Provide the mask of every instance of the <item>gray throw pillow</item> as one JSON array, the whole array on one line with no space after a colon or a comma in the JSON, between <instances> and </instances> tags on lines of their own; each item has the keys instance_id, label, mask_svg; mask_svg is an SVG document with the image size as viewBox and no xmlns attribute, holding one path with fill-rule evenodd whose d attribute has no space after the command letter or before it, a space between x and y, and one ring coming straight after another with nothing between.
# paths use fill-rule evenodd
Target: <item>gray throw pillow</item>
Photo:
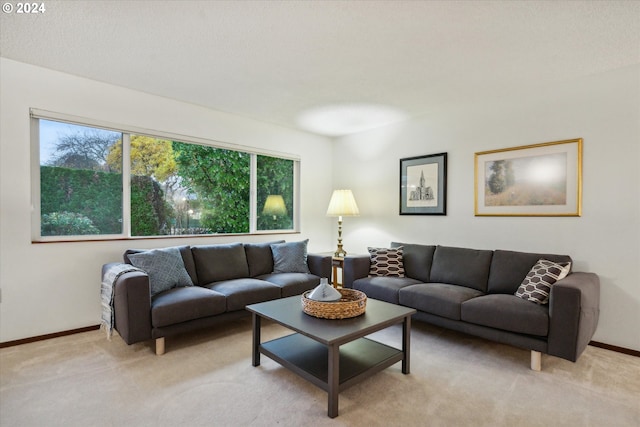
<instances>
[{"instance_id":1,"label":"gray throw pillow","mask_svg":"<svg viewBox=\"0 0 640 427\"><path fill-rule=\"evenodd\" d=\"M308 239L303 241L275 244L270 245L273 257L274 264L273 273L310 273L307 262L307 247Z\"/></svg>"},{"instance_id":2,"label":"gray throw pillow","mask_svg":"<svg viewBox=\"0 0 640 427\"><path fill-rule=\"evenodd\" d=\"M182 257L178 248L174 247L158 249L128 255L132 265L143 270L148 274L151 288L151 297L163 291L176 287L193 286L192 280L185 268Z\"/></svg>"}]
</instances>

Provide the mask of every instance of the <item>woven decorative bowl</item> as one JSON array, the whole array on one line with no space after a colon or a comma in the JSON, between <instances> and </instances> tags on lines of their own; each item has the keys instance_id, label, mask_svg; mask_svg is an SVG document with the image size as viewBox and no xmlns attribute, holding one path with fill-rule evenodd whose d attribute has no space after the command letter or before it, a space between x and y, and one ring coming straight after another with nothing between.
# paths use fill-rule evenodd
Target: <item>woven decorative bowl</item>
<instances>
[{"instance_id":1,"label":"woven decorative bowl","mask_svg":"<svg viewBox=\"0 0 640 427\"><path fill-rule=\"evenodd\" d=\"M305 292L302 296L302 307L304 312L309 315L320 318L331 319L342 319L355 317L365 313L367 296L361 291L350 289L337 289L342 295L341 300L330 302L317 301L307 298L310 291Z\"/></svg>"}]
</instances>

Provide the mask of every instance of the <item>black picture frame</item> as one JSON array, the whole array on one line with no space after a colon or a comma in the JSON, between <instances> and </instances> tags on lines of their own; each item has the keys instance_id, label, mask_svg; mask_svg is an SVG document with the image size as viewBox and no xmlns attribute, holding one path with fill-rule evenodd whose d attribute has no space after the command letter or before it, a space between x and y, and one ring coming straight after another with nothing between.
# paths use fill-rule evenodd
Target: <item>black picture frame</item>
<instances>
[{"instance_id":1,"label":"black picture frame","mask_svg":"<svg viewBox=\"0 0 640 427\"><path fill-rule=\"evenodd\" d=\"M399 215L446 215L447 181L447 153L439 153L437 154L425 155L400 159L400 198Z\"/></svg>"}]
</instances>

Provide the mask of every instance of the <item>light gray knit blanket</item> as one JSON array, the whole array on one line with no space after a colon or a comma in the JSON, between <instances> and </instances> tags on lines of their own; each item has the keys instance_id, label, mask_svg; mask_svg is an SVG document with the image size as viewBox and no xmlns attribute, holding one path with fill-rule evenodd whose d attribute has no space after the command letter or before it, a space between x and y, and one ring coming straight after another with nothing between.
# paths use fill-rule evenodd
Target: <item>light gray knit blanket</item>
<instances>
[{"instance_id":1,"label":"light gray knit blanket","mask_svg":"<svg viewBox=\"0 0 640 427\"><path fill-rule=\"evenodd\" d=\"M101 320L101 329L105 330L107 335L107 339L111 339L115 323L115 319L113 303L114 299L114 285L120 276L129 272L144 271L129 264L119 263L121 264L115 264L109 267L104 274L101 285L101 303L102 307Z\"/></svg>"}]
</instances>

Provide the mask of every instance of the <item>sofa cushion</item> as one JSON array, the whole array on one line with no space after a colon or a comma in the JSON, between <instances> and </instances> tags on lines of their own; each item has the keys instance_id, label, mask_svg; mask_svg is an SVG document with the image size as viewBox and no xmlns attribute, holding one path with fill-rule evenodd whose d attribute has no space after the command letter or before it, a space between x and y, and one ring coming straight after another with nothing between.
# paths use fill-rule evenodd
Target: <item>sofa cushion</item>
<instances>
[{"instance_id":1,"label":"sofa cushion","mask_svg":"<svg viewBox=\"0 0 640 427\"><path fill-rule=\"evenodd\" d=\"M547 336L549 325L549 313L548 306L534 304L513 295L499 294L491 294L466 301L462 305L461 320L471 323L512 332L538 336Z\"/></svg>"},{"instance_id":2,"label":"sofa cushion","mask_svg":"<svg viewBox=\"0 0 640 427\"><path fill-rule=\"evenodd\" d=\"M308 239L296 242L270 244L273 257L273 273L310 273L307 262L307 249Z\"/></svg>"},{"instance_id":3,"label":"sofa cushion","mask_svg":"<svg viewBox=\"0 0 640 427\"><path fill-rule=\"evenodd\" d=\"M188 273L190 277L193 284L198 285L198 281L196 269L195 264L190 246L186 245L182 246L175 246L179 250L183 260L184 266ZM127 249L123 255L124 262L128 264L132 264L129 255L134 254L148 251L148 249Z\"/></svg>"},{"instance_id":4,"label":"sofa cushion","mask_svg":"<svg viewBox=\"0 0 640 427\"><path fill-rule=\"evenodd\" d=\"M128 256L133 266L137 267L145 271L149 275L150 290L151 296L155 295L163 291L176 287L193 286L193 283L185 268L179 249L175 247L169 247L136 253L132 253Z\"/></svg>"},{"instance_id":5,"label":"sofa cushion","mask_svg":"<svg viewBox=\"0 0 640 427\"><path fill-rule=\"evenodd\" d=\"M491 263L492 251L488 250L479 250L464 248L437 246L434 254L430 277L430 282L435 282L459 285L479 290L483 292L487 292L487 282Z\"/></svg>"},{"instance_id":6,"label":"sofa cushion","mask_svg":"<svg viewBox=\"0 0 640 427\"><path fill-rule=\"evenodd\" d=\"M539 304L548 304L551 288L556 281L560 280L568 275L571 266L571 262L561 263L555 263L548 260L540 259L531 269L519 287L515 294L518 297Z\"/></svg>"},{"instance_id":7,"label":"sofa cushion","mask_svg":"<svg viewBox=\"0 0 640 427\"><path fill-rule=\"evenodd\" d=\"M226 308L228 312L244 309L246 305L280 298L281 292L280 287L275 284L253 278L241 278L239 279L227 280L210 284L205 287L225 295L227 303Z\"/></svg>"},{"instance_id":8,"label":"sofa cushion","mask_svg":"<svg viewBox=\"0 0 640 427\"><path fill-rule=\"evenodd\" d=\"M403 247L391 248L381 248L369 247L368 251L370 255L370 264L369 277L383 276L388 277L404 277L405 273L403 261Z\"/></svg>"},{"instance_id":9,"label":"sofa cushion","mask_svg":"<svg viewBox=\"0 0 640 427\"><path fill-rule=\"evenodd\" d=\"M197 286L176 288L161 293L152 298L151 316L152 324L155 328L167 326L187 321L220 314L226 312L226 300L225 296L217 292Z\"/></svg>"},{"instance_id":10,"label":"sofa cushion","mask_svg":"<svg viewBox=\"0 0 640 427\"><path fill-rule=\"evenodd\" d=\"M274 264L272 252L270 244L285 243L284 239L279 241L277 241L262 243L245 243L244 246L250 277L254 277L265 274L271 273L273 270Z\"/></svg>"},{"instance_id":11,"label":"sofa cushion","mask_svg":"<svg viewBox=\"0 0 640 427\"><path fill-rule=\"evenodd\" d=\"M514 294L530 270L536 263L540 259L546 259L557 263L572 262L571 256L566 255L542 254L501 250L496 250L493 254L488 282L488 293L495 293Z\"/></svg>"},{"instance_id":12,"label":"sofa cushion","mask_svg":"<svg viewBox=\"0 0 640 427\"><path fill-rule=\"evenodd\" d=\"M405 273L405 276L419 280L421 282L429 282L430 278L430 273L434 254L436 246L432 245L410 244L395 242L391 242L391 248L403 247L403 261Z\"/></svg>"},{"instance_id":13,"label":"sofa cushion","mask_svg":"<svg viewBox=\"0 0 640 427\"><path fill-rule=\"evenodd\" d=\"M401 288L419 283L421 282L418 280L406 277L366 277L354 281L352 287L355 289L363 292L370 298L381 300L395 304L399 304L398 292Z\"/></svg>"},{"instance_id":14,"label":"sofa cushion","mask_svg":"<svg viewBox=\"0 0 640 427\"><path fill-rule=\"evenodd\" d=\"M224 244L193 246L192 250L200 285L206 285L213 282L248 277L249 273L245 251L242 243L232 243L230 244Z\"/></svg>"},{"instance_id":15,"label":"sofa cushion","mask_svg":"<svg viewBox=\"0 0 640 427\"><path fill-rule=\"evenodd\" d=\"M281 288L281 298L297 295L300 295L306 291L315 288L320 282L320 277L311 274L301 273L271 273L269 274L261 275L256 278L267 281L276 285Z\"/></svg>"},{"instance_id":16,"label":"sofa cushion","mask_svg":"<svg viewBox=\"0 0 640 427\"><path fill-rule=\"evenodd\" d=\"M461 304L466 301L484 295L481 291L467 287L454 285L443 283L430 283L426 284L418 284L405 287L399 290L399 304L406 306L431 314L455 320L461 320Z\"/></svg>"}]
</instances>

